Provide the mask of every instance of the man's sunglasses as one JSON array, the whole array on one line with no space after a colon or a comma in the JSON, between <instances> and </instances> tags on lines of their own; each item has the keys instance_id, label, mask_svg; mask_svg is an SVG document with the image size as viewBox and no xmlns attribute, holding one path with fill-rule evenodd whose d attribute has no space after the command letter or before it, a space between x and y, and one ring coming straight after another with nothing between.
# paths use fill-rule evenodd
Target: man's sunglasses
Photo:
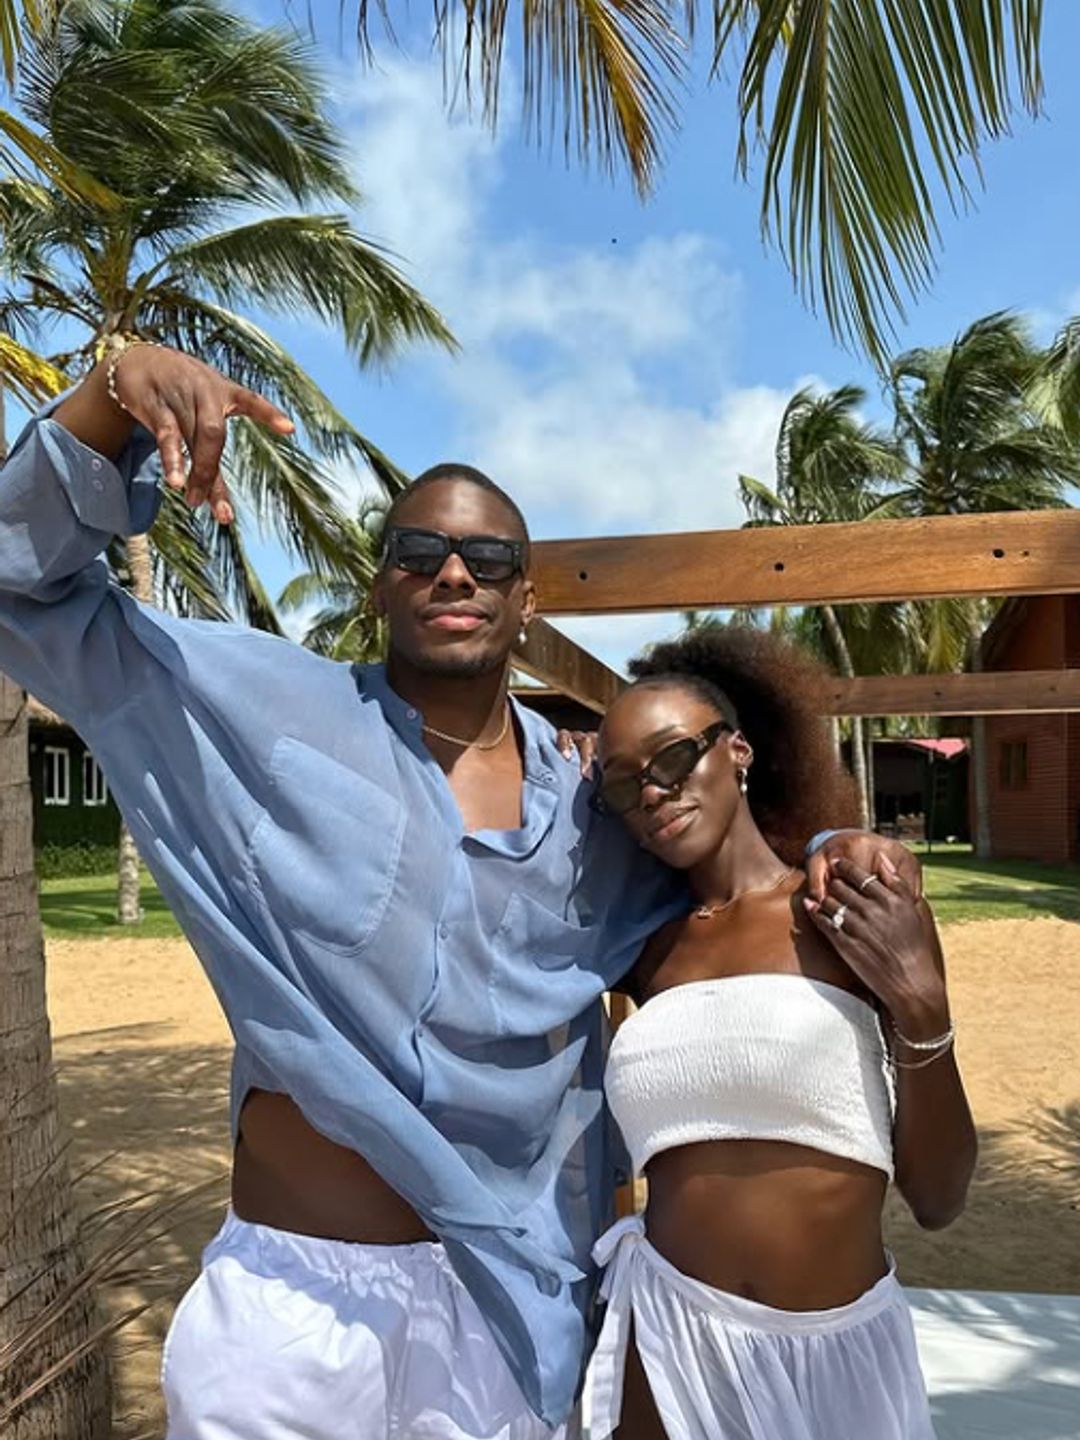
<instances>
[{"instance_id":1,"label":"man's sunglasses","mask_svg":"<svg viewBox=\"0 0 1080 1440\"><path fill-rule=\"evenodd\" d=\"M675 741L659 750L642 770L635 775L601 778L600 787L593 799L593 807L601 813L622 816L639 806L644 785L650 784L667 791L676 791L687 779L707 752L713 747L724 732L735 733L727 721L718 721L694 736Z\"/></svg>"},{"instance_id":2,"label":"man's sunglasses","mask_svg":"<svg viewBox=\"0 0 1080 1440\"><path fill-rule=\"evenodd\" d=\"M387 533L384 555L384 565L402 569L412 574L431 576L438 575L450 554L458 554L474 580L481 582L505 581L524 571L525 545L520 541L496 536L472 535L454 538L438 531L412 527L394 527Z\"/></svg>"}]
</instances>

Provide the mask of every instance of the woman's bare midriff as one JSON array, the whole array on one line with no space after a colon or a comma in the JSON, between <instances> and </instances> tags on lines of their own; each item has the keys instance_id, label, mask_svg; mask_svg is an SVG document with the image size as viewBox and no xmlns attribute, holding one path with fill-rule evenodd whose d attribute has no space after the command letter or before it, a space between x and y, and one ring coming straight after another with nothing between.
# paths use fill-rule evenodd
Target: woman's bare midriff
<instances>
[{"instance_id":1,"label":"woman's bare midriff","mask_svg":"<svg viewBox=\"0 0 1080 1440\"><path fill-rule=\"evenodd\" d=\"M887 1179L882 1171L805 1147L773 1141L707 1141L671 1150L654 1157L647 1167L648 1193L646 1228L651 1245L680 1271L714 1288L779 1309L801 1311L835 1308L855 1300L887 1272L880 1224Z\"/></svg>"},{"instance_id":2,"label":"woman's bare midriff","mask_svg":"<svg viewBox=\"0 0 1080 1440\"><path fill-rule=\"evenodd\" d=\"M232 1183L232 1205L240 1219L315 1237L371 1244L405 1244L436 1239L413 1209L384 1181L360 1155L329 1140L310 1125L294 1101L282 1094L253 1089L247 1096L241 1112Z\"/></svg>"}]
</instances>

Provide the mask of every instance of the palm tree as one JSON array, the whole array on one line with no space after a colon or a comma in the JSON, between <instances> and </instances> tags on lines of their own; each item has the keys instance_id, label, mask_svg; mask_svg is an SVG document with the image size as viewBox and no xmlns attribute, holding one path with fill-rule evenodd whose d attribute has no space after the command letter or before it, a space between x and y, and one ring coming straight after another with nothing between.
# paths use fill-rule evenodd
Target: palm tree
<instances>
[{"instance_id":1,"label":"palm tree","mask_svg":"<svg viewBox=\"0 0 1080 1440\"><path fill-rule=\"evenodd\" d=\"M1010 314L995 313L975 322L949 346L911 350L894 361L890 372L896 439L905 456L906 476L890 498L891 512L915 517L1060 507L1065 504L1066 487L1080 479L1080 452L1062 425L1039 414L1032 401L1032 387L1046 372L1044 359L1031 342L1023 322ZM938 619L938 645L955 647L962 636L971 669L980 668L982 634L991 608L986 601L952 601L931 611ZM972 737L977 855L990 854L988 763L985 718L973 717Z\"/></svg>"},{"instance_id":2,"label":"palm tree","mask_svg":"<svg viewBox=\"0 0 1080 1440\"><path fill-rule=\"evenodd\" d=\"M382 500L363 503L356 519L346 521L344 534L345 552L342 562L329 567L317 567L295 576L286 586L277 600L280 610L296 613L319 606L307 619L302 644L317 653L332 659L363 663L384 659L388 640L385 622L371 607L371 588L378 569L383 524L387 506Z\"/></svg>"},{"instance_id":3,"label":"palm tree","mask_svg":"<svg viewBox=\"0 0 1080 1440\"><path fill-rule=\"evenodd\" d=\"M0 1101L4 1117L4 1142L0 1147L0 1377L0 1428L9 1440L106 1440L111 1432L110 1374L101 1347L93 1341L101 1329L92 1294L78 1284L85 1265L72 1193L67 1147L60 1120L45 998L45 967L33 853L33 819L28 772L27 711L25 694L0 671L0 1029ZM0 386L0 463L6 458L7 446ZM20 1343L35 1330L33 1360L28 1365ZM52 1383L34 1393L35 1381L53 1371ZM68 1305L50 1309L67 1294ZM44 1313L50 1322L38 1331Z\"/></svg>"},{"instance_id":4,"label":"palm tree","mask_svg":"<svg viewBox=\"0 0 1080 1440\"><path fill-rule=\"evenodd\" d=\"M749 476L740 476L740 488L749 526L811 524L872 519L888 512L882 485L899 477L900 463L892 438L859 419L857 412L865 397L863 390L851 385L823 394L801 389L789 402L782 417L776 449L775 489ZM882 626L891 622L891 607L845 607L844 619L833 605L822 605L813 612L823 631L824 655L841 674L852 677L857 673L853 653L856 635L863 634L865 644L880 643ZM852 767L859 794L863 825L871 825L873 800L869 791L862 720L856 716L851 721ZM877 635L871 630L871 616L875 619Z\"/></svg>"},{"instance_id":5,"label":"palm tree","mask_svg":"<svg viewBox=\"0 0 1080 1440\"><path fill-rule=\"evenodd\" d=\"M713 77L734 77L741 126L736 160L745 177L758 156L762 165L761 226L764 238L778 246L804 298L823 309L836 334L864 347L881 363L894 320L932 278L938 238L935 210L942 199L954 209L967 202L985 143L1008 132L1017 97L1029 114L1038 114L1042 93L1040 55L1043 0L990 0L964 5L924 0L711 0L711 26L704 27L696 0L557 0L514 6L466 0L435 0L433 33L452 74L478 79L487 115L497 114L508 27L520 33L526 115L536 133L564 134L566 147L609 168L625 163L642 194L652 188L680 119L678 105L703 35ZM368 0L356 0L361 37L367 40ZM392 8L390 0L378 0L384 18Z\"/></svg>"},{"instance_id":6,"label":"palm tree","mask_svg":"<svg viewBox=\"0 0 1080 1440\"><path fill-rule=\"evenodd\" d=\"M278 440L246 422L235 425L225 467L240 501L302 561L322 569L343 559L345 545L327 467L331 461L358 460L389 484L398 478L393 465L336 408L284 348L236 307L254 304L266 310L310 313L336 331L361 363L385 359L409 339L451 341L443 321L379 251L360 237L342 215L320 211L281 213L284 204L357 203L342 147L325 116L325 93L305 47L291 32L258 29L210 0L133 0L107 7L75 0L24 55L19 95L25 111L56 147L123 200L100 207L47 185L13 177L0 183L0 234L4 243L3 267L14 283L0 301L0 323L10 334L8 350L59 324L65 348L49 360L56 371L78 376L129 333L193 351L241 382L266 394L299 421L301 440ZM150 535L128 540L123 561L133 590L144 601L168 599L184 612L215 616L222 587L241 617L276 629L272 606L249 562L239 526L224 528L190 513L170 495ZM120 919L138 919L138 859L127 831L121 833ZM206 584L207 556L216 568L216 584Z\"/></svg>"}]
</instances>

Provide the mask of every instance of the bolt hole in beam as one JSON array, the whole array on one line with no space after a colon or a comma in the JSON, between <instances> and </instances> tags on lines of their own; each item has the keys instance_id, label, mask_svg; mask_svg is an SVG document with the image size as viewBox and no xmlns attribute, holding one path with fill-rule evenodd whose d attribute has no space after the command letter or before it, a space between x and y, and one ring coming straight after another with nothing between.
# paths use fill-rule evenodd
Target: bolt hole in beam
<instances>
[{"instance_id":1,"label":"bolt hole in beam","mask_svg":"<svg viewBox=\"0 0 1080 1440\"><path fill-rule=\"evenodd\" d=\"M1005 550L999 547L993 550L992 555L997 559L1001 559L1005 557Z\"/></svg>"}]
</instances>

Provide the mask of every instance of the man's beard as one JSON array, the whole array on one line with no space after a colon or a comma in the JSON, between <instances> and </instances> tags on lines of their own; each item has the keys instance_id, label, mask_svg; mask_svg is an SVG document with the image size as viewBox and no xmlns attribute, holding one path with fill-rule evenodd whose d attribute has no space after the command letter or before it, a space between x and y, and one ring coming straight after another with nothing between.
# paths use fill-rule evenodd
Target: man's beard
<instances>
[{"instance_id":1,"label":"man's beard","mask_svg":"<svg viewBox=\"0 0 1080 1440\"><path fill-rule=\"evenodd\" d=\"M488 650L482 650L472 654L422 654L410 657L409 662L414 669L426 674L458 679L485 675L500 670L505 666L508 656Z\"/></svg>"}]
</instances>

